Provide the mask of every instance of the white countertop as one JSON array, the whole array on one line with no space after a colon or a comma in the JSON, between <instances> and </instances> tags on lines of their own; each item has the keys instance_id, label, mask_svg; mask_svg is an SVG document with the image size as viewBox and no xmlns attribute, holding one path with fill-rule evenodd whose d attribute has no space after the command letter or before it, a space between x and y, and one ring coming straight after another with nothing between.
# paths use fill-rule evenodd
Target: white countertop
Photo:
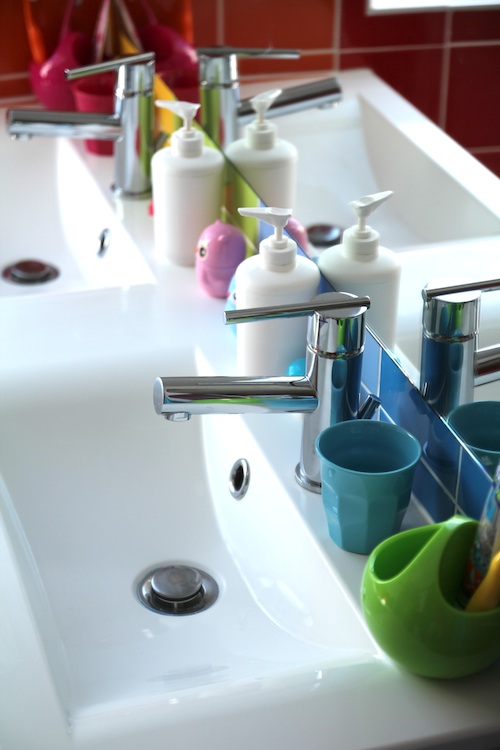
<instances>
[{"instance_id":1,"label":"white countertop","mask_svg":"<svg viewBox=\"0 0 500 750\"><path fill-rule=\"evenodd\" d=\"M500 663L478 675L454 681L432 681L404 672L374 646L373 656L356 665L318 670L312 680L299 675L280 685L239 692L238 686L223 699L200 700L196 722L185 715L182 707L170 709L167 722L163 706L148 706L145 715L124 711L118 720L120 735L115 734L117 717L81 724L69 731L49 671L47 662L23 589L23 583L2 523L0 546L1 647L0 660L0 745L3 750L112 750L125 747L155 749L178 746L194 750L209 746L270 750L335 750L366 750L384 747L413 748L494 748L500 746L500 714L499 709ZM49 294L0 299L0 342L2 377L26 377L28 387L36 385L36 372L49 366L55 355L69 362L125 361L132 349L138 358L142 352L164 352L164 371L154 375L181 374L168 372L169 347L199 345L217 375L234 373L233 341L221 322L225 302L207 297L197 285L193 269L177 268L153 259L152 224L145 202L129 202L122 205L124 225L139 243L159 283L133 287L127 291L105 290L61 296ZM360 618L359 588L366 557L343 552L329 539L319 498L299 489L290 470L285 480L293 501L315 534ZM272 418L252 416L248 423L272 459L278 441L286 441L291 455L296 452L300 423L294 414ZM108 185L111 166L108 160L84 156ZM61 317L71 321L71 335L62 338L57 324ZM206 341L211 341L211 351L206 351ZM110 335L115 345L109 350Z\"/></svg>"}]
</instances>

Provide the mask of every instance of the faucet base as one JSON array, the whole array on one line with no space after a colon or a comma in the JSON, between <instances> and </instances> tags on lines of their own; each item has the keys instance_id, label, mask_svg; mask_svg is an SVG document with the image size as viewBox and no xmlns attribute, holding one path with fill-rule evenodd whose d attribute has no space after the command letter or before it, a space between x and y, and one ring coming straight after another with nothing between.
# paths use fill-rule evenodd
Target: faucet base
<instances>
[{"instance_id":1,"label":"faucet base","mask_svg":"<svg viewBox=\"0 0 500 750\"><path fill-rule=\"evenodd\" d=\"M299 463L296 467L295 472L295 478L299 485L305 489L317 494L321 494L321 483L311 479L304 473Z\"/></svg>"},{"instance_id":2,"label":"faucet base","mask_svg":"<svg viewBox=\"0 0 500 750\"><path fill-rule=\"evenodd\" d=\"M148 199L152 197L152 189L148 188L139 192L135 192L119 187L118 188L114 182L110 187L112 193L115 198L123 198L131 200L143 200Z\"/></svg>"}]
</instances>

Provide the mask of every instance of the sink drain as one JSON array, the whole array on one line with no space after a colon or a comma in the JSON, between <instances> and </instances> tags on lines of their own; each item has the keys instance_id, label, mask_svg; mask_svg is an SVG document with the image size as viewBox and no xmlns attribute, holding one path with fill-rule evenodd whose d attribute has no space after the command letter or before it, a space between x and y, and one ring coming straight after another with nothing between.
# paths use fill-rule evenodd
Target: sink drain
<instances>
[{"instance_id":1,"label":"sink drain","mask_svg":"<svg viewBox=\"0 0 500 750\"><path fill-rule=\"evenodd\" d=\"M195 567L175 564L155 569L151 571L142 579L137 588L138 597L142 604L154 612L170 615L188 615L197 613L209 608L216 601L219 589L215 580L207 572Z\"/></svg>"},{"instance_id":2,"label":"sink drain","mask_svg":"<svg viewBox=\"0 0 500 750\"><path fill-rule=\"evenodd\" d=\"M5 268L2 273L2 277L8 281L19 284L41 284L59 277L59 273L58 269L43 261L32 259L26 259L17 262Z\"/></svg>"}]
</instances>

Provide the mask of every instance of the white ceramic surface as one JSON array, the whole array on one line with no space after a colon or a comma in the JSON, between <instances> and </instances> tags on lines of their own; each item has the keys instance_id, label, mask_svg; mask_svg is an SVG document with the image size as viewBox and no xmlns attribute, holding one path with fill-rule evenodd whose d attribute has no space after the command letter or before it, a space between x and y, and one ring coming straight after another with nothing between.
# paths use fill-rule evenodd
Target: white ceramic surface
<instances>
[{"instance_id":1,"label":"white ceramic surface","mask_svg":"<svg viewBox=\"0 0 500 750\"><path fill-rule=\"evenodd\" d=\"M1 598L0 743L2 750L162 750L166 747L264 749L364 750L394 744L430 745L460 736L463 748L483 734L498 740L497 667L470 681L441 684L416 680L395 667L375 646L365 628L359 606L359 586L366 558L341 551L329 538L320 499L297 486L292 473L299 454L301 420L297 415L195 418L184 424L168 424L154 413L151 388L156 375L230 374L235 372L234 334L222 325L223 301L207 297L198 286L193 271L154 260L152 225L146 202L114 202L107 190L113 176L111 159L90 158L78 144L39 140L42 159L31 159L33 142L15 144L16 191L0 200L27 225L25 196L34 184L58 185L58 198L37 191L28 213L39 242L61 223L74 217L57 236L70 246L70 253L57 249L65 270L57 290L74 294L32 291L0 295L0 339ZM220 599L206 613L177 619L149 613L134 597L138 578L151 567L169 561L194 563L214 574L221 588ZM74 262L73 243L77 244L76 219L63 166L70 163L87 198L74 203L90 227L95 211L120 232L131 256L106 284ZM251 469L250 489L242 501L233 500L227 489L230 468L237 458L247 458ZM422 522L413 511L410 522Z\"/></svg>"},{"instance_id":2,"label":"white ceramic surface","mask_svg":"<svg viewBox=\"0 0 500 750\"><path fill-rule=\"evenodd\" d=\"M500 180L411 105L370 71L348 71L340 75L345 100L334 108L299 113L276 120L280 135L295 144L299 150L298 187L295 215L303 224L330 223L346 228L355 223L349 201L374 192L391 189L395 194L368 221L381 235L381 244L398 252L402 267L397 326L397 352L404 366L418 383L422 306L421 289L433 278L457 277L466 280L500 278ZM480 347L500 343L500 292L483 294L480 333ZM500 398L500 383L493 383L478 389L478 398Z\"/></svg>"},{"instance_id":3,"label":"white ceramic surface","mask_svg":"<svg viewBox=\"0 0 500 750\"><path fill-rule=\"evenodd\" d=\"M93 180L86 164L100 166L99 162L112 163L112 157L93 156L84 152L83 141L76 144L61 138L36 138L26 141L10 140L4 125L5 118L3 111L0 132L0 222L1 232L0 255L0 297L55 294L156 283L151 270L110 204L100 185ZM58 278L41 285L19 285L5 280L1 274L5 267L24 259L40 260L56 267L61 274ZM109 229L109 247L103 255L98 255L101 231ZM106 193L109 186L103 184Z\"/></svg>"}]
</instances>

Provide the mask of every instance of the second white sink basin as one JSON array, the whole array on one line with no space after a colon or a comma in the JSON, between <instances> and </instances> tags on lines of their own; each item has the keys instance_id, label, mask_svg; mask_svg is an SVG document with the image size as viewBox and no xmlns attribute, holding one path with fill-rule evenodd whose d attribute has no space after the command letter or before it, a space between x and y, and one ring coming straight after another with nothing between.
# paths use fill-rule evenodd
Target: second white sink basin
<instances>
[{"instance_id":1,"label":"second white sink basin","mask_svg":"<svg viewBox=\"0 0 500 750\"><path fill-rule=\"evenodd\" d=\"M356 223L349 202L368 194L386 190L395 191L390 200L371 217L370 223L380 232L382 245L400 251L411 247L500 234L500 181L490 172L410 104L368 69L340 72L339 77L344 97L336 107L299 112L276 120L280 136L295 144L299 152L299 161L295 215L303 224L332 223L344 229Z\"/></svg>"},{"instance_id":2,"label":"second white sink basin","mask_svg":"<svg viewBox=\"0 0 500 750\"><path fill-rule=\"evenodd\" d=\"M112 163L112 158L87 155L82 141L69 141L63 138L34 138L28 141L10 140L3 122L0 128L0 220L1 234L0 257L0 297L57 294L109 288L127 289L131 286L157 283L138 246L133 242L110 201L111 185L106 185L103 192L89 170ZM26 259L41 261L57 268L60 276L45 283L20 285L4 279L1 274L6 267ZM101 250L101 236L104 230L107 236L106 247ZM143 200L142 207L147 212L147 203Z\"/></svg>"}]
</instances>

